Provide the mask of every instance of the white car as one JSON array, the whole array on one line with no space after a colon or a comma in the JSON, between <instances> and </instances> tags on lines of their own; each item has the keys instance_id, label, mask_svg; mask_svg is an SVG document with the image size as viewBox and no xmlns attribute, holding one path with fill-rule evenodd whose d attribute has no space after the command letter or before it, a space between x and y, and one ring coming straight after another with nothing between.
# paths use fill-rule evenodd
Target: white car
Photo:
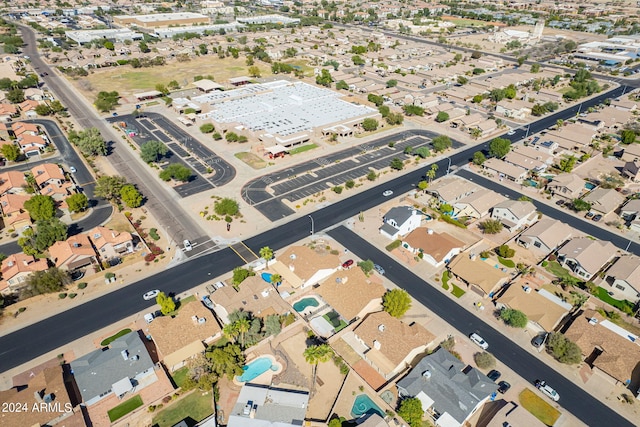
<instances>
[{"instance_id":1,"label":"white car","mask_svg":"<svg viewBox=\"0 0 640 427\"><path fill-rule=\"evenodd\" d=\"M389 197L389 196L393 195L393 191L391 190L387 190L383 192L383 196L385 197Z\"/></svg>"},{"instance_id":2,"label":"white car","mask_svg":"<svg viewBox=\"0 0 640 427\"><path fill-rule=\"evenodd\" d=\"M184 250L187 251L191 251L193 248L191 242L188 240L184 240L183 244L184 246Z\"/></svg>"},{"instance_id":3,"label":"white car","mask_svg":"<svg viewBox=\"0 0 640 427\"><path fill-rule=\"evenodd\" d=\"M558 393L544 381L538 381L537 379L536 383L536 387L544 394L551 399L556 402L559 401L560 397Z\"/></svg>"},{"instance_id":4,"label":"white car","mask_svg":"<svg viewBox=\"0 0 640 427\"><path fill-rule=\"evenodd\" d=\"M489 346L488 344L482 337L475 333L472 333L469 337L471 341L477 345L484 350L487 350Z\"/></svg>"},{"instance_id":5,"label":"white car","mask_svg":"<svg viewBox=\"0 0 640 427\"><path fill-rule=\"evenodd\" d=\"M507 132L507 135L511 136L515 134L516 132L515 130L511 129L511 130Z\"/></svg>"},{"instance_id":6,"label":"white car","mask_svg":"<svg viewBox=\"0 0 640 427\"><path fill-rule=\"evenodd\" d=\"M143 297L144 300L150 300L155 299L158 295L160 291L158 290L151 290L144 294Z\"/></svg>"},{"instance_id":7,"label":"white car","mask_svg":"<svg viewBox=\"0 0 640 427\"><path fill-rule=\"evenodd\" d=\"M69 166L69 171L72 173L76 173L77 171L75 167L71 166Z\"/></svg>"}]
</instances>

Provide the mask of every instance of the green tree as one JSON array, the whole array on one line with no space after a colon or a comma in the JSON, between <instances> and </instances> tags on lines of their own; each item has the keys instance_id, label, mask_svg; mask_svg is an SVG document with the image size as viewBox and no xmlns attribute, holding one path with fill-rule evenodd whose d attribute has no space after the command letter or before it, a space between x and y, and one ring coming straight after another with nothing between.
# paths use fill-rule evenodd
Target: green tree
<instances>
[{"instance_id":1,"label":"green tree","mask_svg":"<svg viewBox=\"0 0 640 427\"><path fill-rule=\"evenodd\" d=\"M483 95L479 94L476 94L472 99L472 103L480 103L482 102L484 98Z\"/></svg>"},{"instance_id":2,"label":"green tree","mask_svg":"<svg viewBox=\"0 0 640 427\"><path fill-rule=\"evenodd\" d=\"M219 215L227 215L234 216L238 214L239 210L239 206L238 202L233 199L229 198L224 198L214 203L214 211Z\"/></svg>"},{"instance_id":3,"label":"green tree","mask_svg":"<svg viewBox=\"0 0 640 427\"><path fill-rule=\"evenodd\" d=\"M358 262L357 265L361 268L363 272L367 275L372 272L374 268L374 264L373 261L369 260L365 260L365 261Z\"/></svg>"},{"instance_id":4,"label":"green tree","mask_svg":"<svg viewBox=\"0 0 640 427\"><path fill-rule=\"evenodd\" d=\"M141 193L137 190L135 186L131 184L125 184L120 190L120 199L130 208L136 208L141 206L143 201L143 197Z\"/></svg>"},{"instance_id":5,"label":"green tree","mask_svg":"<svg viewBox=\"0 0 640 427\"><path fill-rule=\"evenodd\" d=\"M430 182L436 177L437 171L439 168L437 164L435 163L433 164L432 164L430 168L425 174L425 176L429 179L429 183Z\"/></svg>"},{"instance_id":6,"label":"green tree","mask_svg":"<svg viewBox=\"0 0 640 427\"><path fill-rule=\"evenodd\" d=\"M424 108L421 107L416 105L409 104L405 104L402 108L404 112L407 116L423 116L424 114Z\"/></svg>"},{"instance_id":7,"label":"green tree","mask_svg":"<svg viewBox=\"0 0 640 427\"><path fill-rule=\"evenodd\" d=\"M372 118L365 118L362 123L363 130L369 132L377 130L378 126L378 121Z\"/></svg>"},{"instance_id":8,"label":"green tree","mask_svg":"<svg viewBox=\"0 0 640 427\"><path fill-rule=\"evenodd\" d=\"M367 99L368 101L373 103L378 107L382 106L384 102L384 98L381 96L370 93L370 94L367 95Z\"/></svg>"},{"instance_id":9,"label":"green tree","mask_svg":"<svg viewBox=\"0 0 640 427\"><path fill-rule=\"evenodd\" d=\"M535 63L531 65L531 73L536 73L540 72L540 65L539 63Z\"/></svg>"},{"instance_id":10,"label":"green tree","mask_svg":"<svg viewBox=\"0 0 640 427\"><path fill-rule=\"evenodd\" d=\"M423 146L421 147L419 147L414 150L413 149L413 154L417 155L418 156L423 159L424 159L430 156L430 151L427 147Z\"/></svg>"},{"instance_id":11,"label":"green tree","mask_svg":"<svg viewBox=\"0 0 640 427\"><path fill-rule=\"evenodd\" d=\"M244 348L245 346L245 334L250 331L251 325L251 321L246 316L245 318L241 318L234 322L236 330L238 331L240 338L241 347Z\"/></svg>"},{"instance_id":12,"label":"green tree","mask_svg":"<svg viewBox=\"0 0 640 427\"><path fill-rule=\"evenodd\" d=\"M401 318L411 307L411 298L405 290L401 289L394 289L386 292L383 296L383 310L390 314L392 317Z\"/></svg>"},{"instance_id":13,"label":"green tree","mask_svg":"<svg viewBox=\"0 0 640 427\"><path fill-rule=\"evenodd\" d=\"M418 183L418 188L426 193L426 189L428 188L428 182L425 180L423 180Z\"/></svg>"},{"instance_id":14,"label":"green tree","mask_svg":"<svg viewBox=\"0 0 640 427\"><path fill-rule=\"evenodd\" d=\"M397 86L398 85L398 81L394 79L391 79L386 82L387 89L388 88L392 88Z\"/></svg>"},{"instance_id":15,"label":"green tree","mask_svg":"<svg viewBox=\"0 0 640 427\"><path fill-rule=\"evenodd\" d=\"M161 306L161 314L166 315L175 311L176 310L176 306L175 302L172 297L168 296L163 292L161 292L157 295L156 300L157 304Z\"/></svg>"},{"instance_id":16,"label":"green tree","mask_svg":"<svg viewBox=\"0 0 640 427\"><path fill-rule=\"evenodd\" d=\"M210 360L212 370L219 378L226 376L229 380L233 380L237 376L242 375L245 361L244 355L240 346L233 344L228 344L222 348L218 347L210 347L205 354L206 358Z\"/></svg>"},{"instance_id":17,"label":"green tree","mask_svg":"<svg viewBox=\"0 0 640 427\"><path fill-rule=\"evenodd\" d=\"M24 91L21 89L17 88L9 90L6 94L6 99L11 103L15 104L23 102L25 100Z\"/></svg>"},{"instance_id":18,"label":"green tree","mask_svg":"<svg viewBox=\"0 0 640 427\"><path fill-rule=\"evenodd\" d=\"M65 202L66 202L69 208L73 212L77 212L84 211L88 206L88 199L86 195L81 193L76 193L66 198Z\"/></svg>"},{"instance_id":19,"label":"green tree","mask_svg":"<svg viewBox=\"0 0 640 427\"><path fill-rule=\"evenodd\" d=\"M460 76L457 77L457 80L456 80L459 85L463 85L467 83L468 83L468 79L465 77L460 75Z\"/></svg>"},{"instance_id":20,"label":"green tree","mask_svg":"<svg viewBox=\"0 0 640 427\"><path fill-rule=\"evenodd\" d=\"M579 199L575 198L571 203L573 209L578 212L590 210L591 208L591 204L586 201Z\"/></svg>"},{"instance_id":21,"label":"green tree","mask_svg":"<svg viewBox=\"0 0 640 427\"><path fill-rule=\"evenodd\" d=\"M390 112L385 118L385 119L389 125L399 125L403 123L404 117L401 113L396 113Z\"/></svg>"},{"instance_id":22,"label":"green tree","mask_svg":"<svg viewBox=\"0 0 640 427\"><path fill-rule=\"evenodd\" d=\"M487 369L491 368L495 366L496 361L493 355L487 352L478 352L474 354L474 360L478 368L483 369Z\"/></svg>"},{"instance_id":23,"label":"green tree","mask_svg":"<svg viewBox=\"0 0 640 427\"><path fill-rule=\"evenodd\" d=\"M492 90L491 90L488 97L491 101L495 102L499 102L505 98L505 90L501 89L494 89Z\"/></svg>"},{"instance_id":24,"label":"green tree","mask_svg":"<svg viewBox=\"0 0 640 427\"><path fill-rule=\"evenodd\" d=\"M120 196L120 192L122 188L126 183L126 181L123 177L119 176L102 176L96 179L96 185L94 191L95 196L111 201L118 200Z\"/></svg>"},{"instance_id":25,"label":"green tree","mask_svg":"<svg viewBox=\"0 0 640 427\"><path fill-rule=\"evenodd\" d=\"M267 336L276 336L280 333L282 328L282 324L280 316L276 315L268 315L265 320L265 332Z\"/></svg>"},{"instance_id":26,"label":"green tree","mask_svg":"<svg viewBox=\"0 0 640 427\"><path fill-rule=\"evenodd\" d=\"M186 182L190 179L193 174L191 169L179 163L172 163L160 172L159 176L162 180L167 181L173 179L177 181Z\"/></svg>"},{"instance_id":27,"label":"green tree","mask_svg":"<svg viewBox=\"0 0 640 427\"><path fill-rule=\"evenodd\" d=\"M517 328L525 328L528 323L528 319L526 315L521 311L514 309L507 308L503 308L500 312L500 318L509 326Z\"/></svg>"},{"instance_id":28,"label":"green tree","mask_svg":"<svg viewBox=\"0 0 640 427\"><path fill-rule=\"evenodd\" d=\"M497 250L497 253L500 257L505 258L512 258L515 254L515 250L511 248L508 245L504 244L500 246L499 246Z\"/></svg>"},{"instance_id":29,"label":"green tree","mask_svg":"<svg viewBox=\"0 0 640 427\"><path fill-rule=\"evenodd\" d=\"M404 163L401 159L397 158L393 158L390 163L390 167L395 170L402 170L404 167Z\"/></svg>"},{"instance_id":30,"label":"green tree","mask_svg":"<svg viewBox=\"0 0 640 427\"><path fill-rule=\"evenodd\" d=\"M333 418L329 421L328 426L329 427L342 427L343 423L343 421L339 418Z\"/></svg>"},{"instance_id":31,"label":"green tree","mask_svg":"<svg viewBox=\"0 0 640 427\"><path fill-rule=\"evenodd\" d=\"M28 200L24 202L24 208L28 211L30 216L34 221L43 220L47 220L53 218L55 214L55 202L51 196L39 195L35 195Z\"/></svg>"},{"instance_id":32,"label":"green tree","mask_svg":"<svg viewBox=\"0 0 640 427\"><path fill-rule=\"evenodd\" d=\"M575 343L568 339L561 333L556 333L552 333L547 341L547 350L560 362L566 364L578 364L582 359L581 349Z\"/></svg>"},{"instance_id":33,"label":"green tree","mask_svg":"<svg viewBox=\"0 0 640 427\"><path fill-rule=\"evenodd\" d=\"M343 80L341 80L336 83L336 90L347 90L349 89L349 85Z\"/></svg>"},{"instance_id":34,"label":"green tree","mask_svg":"<svg viewBox=\"0 0 640 427\"><path fill-rule=\"evenodd\" d=\"M248 71L248 72L251 77L260 78L261 76L261 72L259 67L255 65L249 66Z\"/></svg>"},{"instance_id":35,"label":"green tree","mask_svg":"<svg viewBox=\"0 0 640 427\"><path fill-rule=\"evenodd\" d=\"M40 105L36 106L35 111L38 115L42 116L46 116L51 114L52 112L51 108L48 105L44 104L38 104Z\"/></svg>"},{"instance_id":36,"label":"green tree","mask_svg":"<svg viewBox=\"0 0 640 427\"><path fill-rule=\"evenodd\" d=\"M260 248L259 255L260 257L268 261L272 259L274 254L273 250L269 247L267 246Z\"/></svg>"},{"instance_id":37,"label":"green tree","mask_svg":"<svg viewBox=\"0 0 640 427\"><path fill-rule=\"evenodd\" d=\"M375 181L377 179L378 175L374 170L370 170L367 175L367 180L371 181Z\"/></svg>"},{"instance_id":38,"label":"green tree","mask_svg":"<svg viewBox=\"0 0 640 427\"><path fill-rule=\"evenodd\" d=\"M496 234L503 230L503 224L498 220L492 219L488 219L484 221L479 223L479 225L482 230L484 234Z\"/></svg>"},{"instance_id":39,"label":"green tree","mask_svg":"<svg viewBox=\"0 0 640 427\"><path fill-rule=\"evenodd\" d=\"M482 55L482 53L478 51L474 51L473 53L472 51L471 58L474 59L479 59Z\"/></svg>"},{"instance_id":40,"label":"green tree","mask_svg":"<svg viewBox=\"0 0 640 427\"><path fill-rule=\"evenodd\" d=\"M159 83L155 85L155 90L162 93L163 96L166 96L170 94L170 93L169 89L163 84Z\"/></svg>"},{"instance_id":41,"label":"green tree","mask_svg":"<svg viewBox=\"0 0 640 427\"><path fill-rule=\"evenodd\" d=\"M564 157L560 159L559 166L560 170L561 170L568 173L572 171L578 159L574 156L564 156Z\"/></svg>"},{"instance_id":42,"label":"green tree","mask_svg":"<svg viewBox=\"0 0 640 427\"><path fill-rule=\"evenodd\" d=\"M494 157L503 158L510 151L511 143L508 139L502 138L495 138L490 142L489 147L489 154Z\"/></svg>"},{"instance_id":43,"label":"green tree","mask_svg":"<svg viewBox=\"0 0 640 427\"><path fill-rule=\"evenodd\" d=\"M328 361L332 358L334 354L332 348L327 344L321 344L317 345L312 345L308 347L304 350L303 355L307 363L312 364L312 392L315 387L317 371L317 367L318 363L324 363Z\"/></svg>"},{"instance_id":44,"label":"green tree","mask_svg":"<svg viewBox=\"0 0 640 427\"><path fill-rule=\"evenodd\" d=\"M480 166L486 161L486 157L485 156L481 151L476 151L473 155L473 163L479 166Z\"/></svg>"},{"instance_id":45,"label":"green tree","mask_svg":"<svg viewBox=\"0 0 640 427\"><path fill-rule=\"evenodd\" d=\"M233 285L237 286L241 284L247 277L254 276L255 274L253 271L239 267L235 267L233 271L233 276L232 281Z\"/></svg>"},{"instance_id":46,"label":"green tree","mask_svg":"<svg viewBox=\"0 0 640 427\"><path fill-rule=\"evenodd\" d=\"M114 91L108 92L102 91L98 93L97 98L95 102L95 105L98 110L102 112L107 112L113 109L118 104L119 96L118 92Z\"/></svg>"},{"instance_id":47,"label":"green tree","mask_svg":"<svg viewBox=\"0 0 640 427\"><path fill-rule=\"evenodd\" d=\"M24 253L30 255L36 255L45 252L54 243L58 241L63 241L67 239L67 225L57 218L49 218L51 219L36 221L36 230L28 229L23 232L23 237L18 239L18 245L22 248Z\"/></svg>"},{"instance_id":48,"label":"green tree","mask_svg":"<svg viewBox=\"0 0 640 427\"><path fill-rule=\"evenodd\" d=\"M12 144L4 144L0 149L0 151L7 161L14 161L18 160L21 156L21 154L22 154L20 150L16 145Z\"/></svg>"},{"instance_id":49,"label":"green tree","mask_svg":"<svg viewBox=\"0 0 640 427\"><path fill-rule=\"evenodd\" d=\"M366 62L365 61L361 56L357 55L353 55L351 59L352 59L353 64L357 66L364 65L365 65Z\"/></svg>"},{"instance_id":50,"label":"green tree","mask_svg":"<svg viewBox=\"0 0 640 427\"><path fill-rule=\"evenodd\" d=\"M629 129L625 129L620 132L621 139L621 143L626 145L634 143L636 138L636 134L633 130Z\"/></svg>"},{"instance_id":51,"label":"green tree","mask_svg":"<svg viewBox=\"0 0 640 427\"><path fill-rule=\"evenodd\" d=\"M147 163L156 162L161 158L167 154L168 150L167 146L163 143L155 140L151 140L144 143L140 146L140 155L143 161Z\"/></svg>"},{"instance_id":52,"label":"green tree","mask_svg":"<svg viewBox=\"0 0 640 427\"><path fill-rule=\"evenodd\" d=\"M206 123L202 125L199 128L201 132L207 134L207 133L211 133L215 131L215 128L213 124L211 123Z\"/></svg>"},{"instance_id":53,"label":"green tree","mask_svg":"<svg viewBox=\"0 0 640 427\"><path fill-rule=\"evenodd\" d=\"M237 328L237 324L234 322L228 324L223 327L223 335L229 340L234 343L236 342L238 335L239 337L239 332Z\"/></svg>"},{"instance_id":54,"label":"green tree","mask_svg":"<svg viewBox=\"0 0 640 427\"><path fill-rule=\"evenodd\" d=\"M441 123L446 121L449 120L450 117L448 113L443 111L439 111L435 119L436 122Z\"/></svg>"},{"instance_id":55,"label":"green tree","mask_svg":"<svg viewBox=\"0 0 640 427\"><path fill-rule=\"evenodd\" d=\"M78 146L83 155L88 156L107 155L107 146L98 129L94 127L78 132L71 130L68 135L69 141Z\"/></svg>"},{"instance_id":56,"label":"green tree","mask_svg":"<svg viewBox=\"0 0 640 427\"><path fill-rule=\"evenodd\" d=\"M434 151L439 152L437 153L442 152L451 147L452 147L452 139L445 135L440 135L432 139L432 144Z\"/></svg>"},{"instance_id":57,"label":"green tree","mask_svg":"<svg viewBox=\"0 0 640 427\"><path fill-rule=\"evenodd\" d=\"M27 286L25 293L30 296L35 295L62 291L71 281L69 275L66 271L58 269L57 267L53 267L46 270L33 272L26 279Z\"/></svg>"},{"instance_id":58,"label":"green tree","mask_svg":"<svg viewBox=\"0 0 640 427\"><path fill-rule=\"evenodd\" d=\"M424 412L422 406L422 402L417 398L406 398L401 401L397 414L408 423L410 427L422 427L422 419Z\"/></svg>"},{"instance_id":59,"label":"green tree","mask_svg":"<svg viewBox=\"0 0 640 427\"><path fill-rule=\"evenodd\" d=\"M516 87L512 84L510 84L506 89L505 87L504 94L505 98L509 99L513 99L516 97L517 93Z\"/></svg>"},{"instance_id":60,"label":"green tree","mask_svg":"<svg viewBox=\"0 0 640 427\"><path fill-rule=\"evenodd\" d=\"M333 77L332 79L331 75L327 69L322 69L320 74L316 76L316 84L327 87L330 87L332 82L333 82Z\"/></svg>"}]
</instances>

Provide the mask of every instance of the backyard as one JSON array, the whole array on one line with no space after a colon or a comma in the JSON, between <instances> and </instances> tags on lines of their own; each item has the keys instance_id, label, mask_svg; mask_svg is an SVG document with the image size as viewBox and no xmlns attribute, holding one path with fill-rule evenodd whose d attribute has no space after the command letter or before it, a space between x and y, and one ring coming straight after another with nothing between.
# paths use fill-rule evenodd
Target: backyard
<instances>
[{"instance_id":1,"label":"backyard","mask_svg":"<svg viewBox=\"0 0 640 427\"><path fill-rule=\"evenodd\" d=\"M186 366L184 367L179 369L173 372L174 373L170 376L177 387L182 387L186 380L189 372L189 368L190 367Z\"/></svg>"},{"instance_id":2,"label":"backyard","mask_svg":"<svg viewBox=\"0 0 640 427\"><path fill-rule=\"evenodd\" d=\"M547 426L553 426L561 414L560 412L529 389L524 389L519 396L519 401L523 407Z\"/></svg>"},{"instance_id":3,"label":"backyard","mask_svg":"<svg viewBox=\"0 0 640 427\"><path fill-rule=\"evenodd\" d=\"M171 402L167 408L160 411L153 419L153 424L159 427L171 427L178 423L184 419L189 418L197 422L199 422L213 413L212 398L211 393L204 393L199 390L195 390L190 394L171 404Z\"/></svg>"},{"instance_id":4,"label":"backyard","mask_svg":"<svg viewBox=\"0 0 640 427\"><path fill-rule=\"evenodd\" d=\"M111 422L113 422L121 418L144 404L140 395L136 395L117 406L108 411L108 415Z\"/></svg>"},{"instance_id":5,"label":"backyard","mask_svg":"<svg viewBox=\"0 0 640 427\"><path fill-rule=\"evenodd\" d=\"M597 287L597 292L595 296L599 299L617 308L623 312L629 314L633 314L634 304L627 300L617 300L613 298L609 295L607 290L601 287Z\"/></svg>"}]
</instances>

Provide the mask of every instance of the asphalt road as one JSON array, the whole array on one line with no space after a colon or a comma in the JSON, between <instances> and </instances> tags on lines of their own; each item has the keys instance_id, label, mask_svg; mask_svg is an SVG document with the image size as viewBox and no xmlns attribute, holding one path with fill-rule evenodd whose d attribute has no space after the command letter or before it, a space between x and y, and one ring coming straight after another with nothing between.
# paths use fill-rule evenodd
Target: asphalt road
<instances>
[{"instance_id":1,"label":"asphalt road","mask_svg":"<svg viewBox=\"0 0 640 427\"><path fill-rule=\"evenodd\" d=\"M468 311L460 308L457 302L438 290L389 256L375 247L359 236L343 226L329 230L328 234L347 248L361 259L371 259L384 268L386 277L407 291L412 297L432 311L464 335L476 332L489 343L489 351L532 385L536 379L543 379L560 394L559 404L586 424L593 426L629 426L634 425L596 399L537 358L521 348L505 336Z\"/></svg>"}]
</instances>

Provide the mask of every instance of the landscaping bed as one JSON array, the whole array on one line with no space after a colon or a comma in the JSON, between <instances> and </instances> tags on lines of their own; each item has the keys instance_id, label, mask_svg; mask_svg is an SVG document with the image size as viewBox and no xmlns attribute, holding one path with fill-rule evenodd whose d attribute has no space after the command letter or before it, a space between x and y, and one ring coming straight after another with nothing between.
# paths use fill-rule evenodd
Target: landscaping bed
<instances>
[{"instance_id":1,"label":"landscaping bed","mask_svg":"<svg viewBox=\"0 0 640 427\"><path fill-rule=\"evenodd\" d=\"M198 422L204 419L213 413L212 400L211 392L204 394L199 390L194 390L192 393L177 401L159 412L153 419L152 424L161 427L171 427L188 417Z\"/></svg>"},{"instance_id":2,"label":"landscaping bed","mask_svg":"<svg viewBox=\"0 0 640 427\"><path fill-rule=\"evenodd\" d=\"M560 412L544 400L529 389L524 389L519 396L519 401L523 407L547 426L553 426L560 416Z\"/></svg>"},{"instance_id":3,"label":"landscaping bed","mask_svg":"<svg viewBox=\"0 0 640 427\"><path fill-rule=\"evenodd\" d=\"M102 347L107 346L112 342L117 339L131 332L132 332L132 330L128 328L126 328L113 335L109 337L104 339L100 344Z\"/></svg>"},{"instance_id":4,"label":"landscaping bed","mask_svg":"<svg viewBox=\"0 0 640 427\"><path fill-rule=\"evenodd\" d=\"M119 419L128 414L134 410L142 406L143 404L142 398L138 395L137 395L130 399L129 399L117 406L108 411L108 415L111 422L113 422Z\"/></svg>"}]
</instances>

